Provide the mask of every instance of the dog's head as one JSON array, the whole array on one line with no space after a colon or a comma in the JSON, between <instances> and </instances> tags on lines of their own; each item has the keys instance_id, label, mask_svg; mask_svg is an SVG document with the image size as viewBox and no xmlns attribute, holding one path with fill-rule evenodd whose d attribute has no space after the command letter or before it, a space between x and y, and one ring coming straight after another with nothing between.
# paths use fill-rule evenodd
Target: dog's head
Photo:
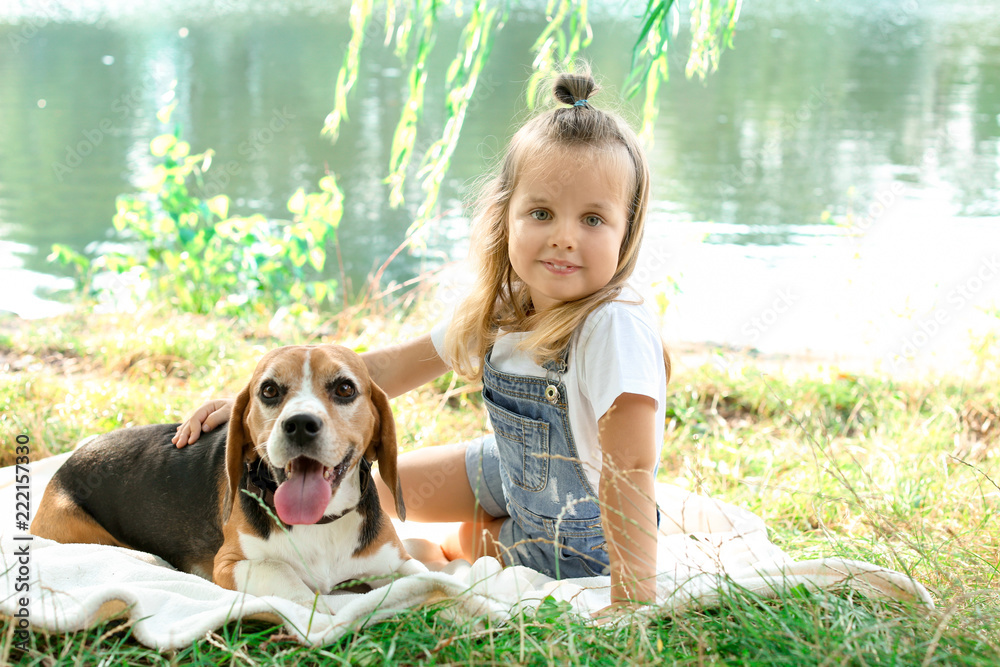
<instances>
[{"instance_id":1,"label":"dog's head","mask_svg":"<svg viewBox=\"0 0 1000 667\"><path fill-rule=\"evenodd\" d=\"M340 495L355 493L340 483L347 478L354 479L362 457L378 461L380 474L393 493L398 517L406 518L396 467L397 447L394 422L387 396L371 379L364 363L358 355L341 345L282 347L269 352L259 361L251 380L235 399L229 427L226 453L228 488L224 514L227 518L236 499L245 462L261 458L280 485L275 493L275 505L282 520L290 524L309 524L318 521L332 501Z\"/></svg>"}]
</instances>

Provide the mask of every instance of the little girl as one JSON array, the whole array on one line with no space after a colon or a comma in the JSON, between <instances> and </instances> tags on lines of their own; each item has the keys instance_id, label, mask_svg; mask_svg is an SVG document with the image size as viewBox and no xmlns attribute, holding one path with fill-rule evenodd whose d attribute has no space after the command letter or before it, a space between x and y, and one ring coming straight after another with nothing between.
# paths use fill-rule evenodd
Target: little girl
<instances>
[{"instance_id":1,"label":"little girl","mask_svg":"<svg viewBox=\"0 0 1000 667\"><path fill-rule=\"evenodd\" d=\"M398 472L410 520L463 522L460 531L441 546L448 559L496 556L506 565L522 564L557 578L611 574L613 602L653 602L655 591L656 511L653 485L663 437L669 364L655 320L626 282L636 265L648 204L649 168L636 135L621 118L590 105L596 86L590 74L563 74L553 89L560 107L534 117L513 136L497 175L487 184L475 216L471 255L477 264L473 290L450 319L420 338L362 355L375 381L393 398L451 370L483 384L483 395L494 433L467 443L419 449L399 456ZM180 447L229 418L230 401L210 401L179 428L175 441ZM387 512L394 516L390 492L375 476Z\"/></svg>"}]
</instances>

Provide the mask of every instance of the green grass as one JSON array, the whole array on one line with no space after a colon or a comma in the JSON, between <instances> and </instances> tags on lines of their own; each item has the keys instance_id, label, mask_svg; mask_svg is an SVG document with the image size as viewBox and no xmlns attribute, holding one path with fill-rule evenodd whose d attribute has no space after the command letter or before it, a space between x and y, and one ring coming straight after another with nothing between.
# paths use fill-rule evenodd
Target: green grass
<instances>
[{"instance_id":1,"label":"green grass","mask_svg":"<svg viewBox=\"0 0 1000 667\"><path fill-rule=\"evenodd\" d=\"M986 376L971 380L937 375L905 380L818 367L785 374L780 366L750 361L724 370L713 364L679 371L671 384L667 434L659 478L747 508L766 519L773 541L796 559L836 556L868 561L912 574L932 591L939 608L930 611L866 599L850 591L815 593L797 589L775 601L744 593L730 595L716 608L640 617L608 627L585 623L553 602L501 626L484 621L452 623L439 606L404 613L392 621L356 629L332 646L309 650L291 640L277 626L233 623L182 651L159 653L137 644L127 623L113 622L69 635L34 634L28 654L11 655L10 623L0 623L0 659L43 664L163 664L588 664L991 665L1000 662L1000 595L998 589L1000 474L1000 377ZM83 436L127 425L180 420L206 398L236 394L263 350L283 343L337 341L358 349L376 347L425 331L431 323L418 301L406 309L407 301L356 309L329 320L314 317L308 324L224 321L148 308L139 315L73 315L33 322L0 320L0 465L12 463L14 436L28 434L36 458L66 450ZM403 448L459 441L482 429L484 416L474 390L449 376L393 401Z\"/></svg>"},{"instance_id":2,"label":"green grass","mask_svg":"<svg viewBox=\"0 0 1000 667\"><path fill-rule=\"evenodd\" d=\"M630 620L610 627L584 623L553 602L500 626L484 621L457 624L447 621L440 606L402 613L396 620L356 629L335 644L317 649L300 646L277 627L254 622L230 624L187 648L160 653L135 643L126 623L106 623L90 631L55 637L32 635L32 649L21 657L22 664L97 664L108 656L113 664L173 665L181 664L292 665L307 664L386 665L426 663L482 665L530 664L535 665L737 664L754 665L993 665L999 658L996 629L988 626L996 617L968 615L964 623L950 610L928 614L852 597L848 594L812 593L798 589L781 601L766 601L747 593L729 595L717 608L690 611L672 618L665 616Z\"/></svg>"}]
</instances>

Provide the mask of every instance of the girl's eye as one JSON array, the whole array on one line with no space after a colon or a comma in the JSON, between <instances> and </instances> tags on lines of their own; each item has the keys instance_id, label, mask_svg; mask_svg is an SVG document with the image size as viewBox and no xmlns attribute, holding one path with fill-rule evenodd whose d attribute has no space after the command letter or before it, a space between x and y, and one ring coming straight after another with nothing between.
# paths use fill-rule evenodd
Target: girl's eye
<instances>
[{"instance_id":1,"label":"girl's eye","mask_svg":"<svg viewBox=\"0 0 1000 667\"><path fill-rule=\"evenodd\" d=\"M584 220L585 224L591 227L596 227L603 223L603 220L599 217L595 215L585 216Z\"/></svg>"},{"instance_id":2,"label":"girl's eye","mask_svg":"<svg viewBox=\"0 0 1000 667\"><path fill-rule=\"evenodd\" d=\"M531 217L537 220L547 220L551 217L548 212L544 210L535 210L530 213Z\"/></svg>"}]
</instances>

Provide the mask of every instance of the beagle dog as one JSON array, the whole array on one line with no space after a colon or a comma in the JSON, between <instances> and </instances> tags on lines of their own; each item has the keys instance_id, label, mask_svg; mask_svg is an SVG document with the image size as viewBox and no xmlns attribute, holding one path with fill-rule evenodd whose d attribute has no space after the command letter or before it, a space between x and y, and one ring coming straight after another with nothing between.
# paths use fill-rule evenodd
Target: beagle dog
<instances>
[{"instance_id":1,"label":"beagle dog","mask_svg":"<svg viewBox=\"0 0 1000 667\"><path fill-rule=\"evenodd\" d=\"M397 515L406 518L396 468L397 445L394 422L386 394L371 381L364 362L353 352L339 345L281 347L261 358L249 383L236 398L228 426L202 435L199 442L179 450L171 443L177 424L122 429L84 442L56 473L46 489L29 532L63 543L97 543L136 549L157 555L178 569L204 576L220 586L258 596L275 595L308 605L340 584L355 579L426 571L422 564L410 558L381 508L369 468L377 458L381 475L394 494Z\"/></svg>"}]
</instances>

